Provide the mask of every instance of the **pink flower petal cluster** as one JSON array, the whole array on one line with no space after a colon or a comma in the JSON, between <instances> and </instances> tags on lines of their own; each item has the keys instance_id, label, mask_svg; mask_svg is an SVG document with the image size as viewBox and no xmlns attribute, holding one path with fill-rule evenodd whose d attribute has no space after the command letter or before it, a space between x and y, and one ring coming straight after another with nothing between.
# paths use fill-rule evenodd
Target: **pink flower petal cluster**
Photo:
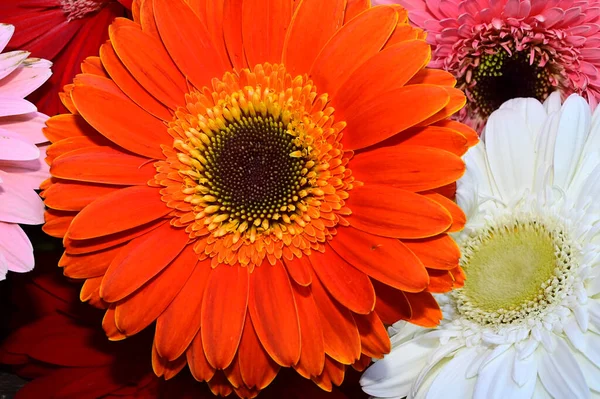
<instances>
[{"instance_id":1,"label":"pink flower petal cluster","mask_svg":"<svg viewBox=\"0 0 600 399\"><path fill-rule=\"evenodd\" d=\"M427 31L427 40L432 45L433 53L430 67L444 69L452 73L469 98L472 89L477 83L473 78L473 71L482 63L482 56L504 50L511 54L515 52L524 52L530 64L535 64L547 70L550 90L559 90L564 99L574 92L585 97L594 109L600 99L600 0L378 0L372 0L373 4L400 4L408 10L411 22ZM465 107L460 119L479 125L484 122L474 107Z\"/></svg>"},{"instance_id":2,"label":"pink flower petal cluster","mask_svg":"<svg viewBox=\"0 0 600 399\"><path fill-rule=\"evenodd\" d=\"M44 160L46 139L42 132L47 116L38 112L35 106L24 98L44 83L51 75L51 62L42 59L28 58L30 53L26 51L17 51L3 52L15 29L12 25L0 24L0 249L0 280L4 279L8 270L16 272L26 272L34 267L32 244L18 224L40 224L44 222L43 214L44 210L43 202L35 191L43 180L49 177L48 168Z\"/></svg>"}]
</instances>

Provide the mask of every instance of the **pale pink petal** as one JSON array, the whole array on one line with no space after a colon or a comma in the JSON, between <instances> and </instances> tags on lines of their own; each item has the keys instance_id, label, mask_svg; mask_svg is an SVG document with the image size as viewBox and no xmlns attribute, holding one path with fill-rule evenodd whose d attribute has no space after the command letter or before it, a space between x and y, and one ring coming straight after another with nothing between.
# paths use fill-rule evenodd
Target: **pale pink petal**
<instances>
[{"instance_id":1,"label":"pale pink petal","mask_svg":"<svg viewBox=\"0 0 600 399\"><path fill-rule=\"evenodd\" d=\"M11 131L17 133L32 144L40 144L48 141L41 130L45 127L45 123L48 118L46 115L38 112L28 113L28 114L9 116L0 118L0 129Z\"/></svg>"},{"instance_id":2,"label":"pale pink petal","mask_svg":"<svg viewBox=\"0 0 600 399\"><path fill-rule=\"evenodd\" d=\"M39 150L36 145L31 143L26 139L18 134L4 129L0 129L0 160L17 161L25 161L38 159L40 155Z\"/></svg>"},{"instance_id":3,"label":"pale pink petal","mask_svg":"<svg viewBox=\"0 0 600 399\"><path fill-rule=\"evenodd\" d=\"M26 97L43 84L52 74L50 67L52 63L48 61L37 58L31 58L24 61L22 64L6 77L0 80L0 93L14 97Z\"/></svg>"},{"instance_id":4,"label":"pale pink petal","mask_svg":"<svg viewBox=\"0 0 600 399\"><path fill-rule=\"evenodd\" d=\"M0 170L0 178L4 181L0 186L0 221L13 223L32 224L42 224L44 221L43 215L44 211L44 206L42 201L38 194L33 190L16 175L9 174Z\"/></svg>"},{"instance_id":5,"label":"pale pink petal","mask_svg":"<svg viewBox=\"0 0 600 399\"><path fill-rule=\"evenodd\" d=\"M34 104L24 99L7 97L0 96L0 117L25 114L38 111Z\"/></svg>"},{"instance_id":6,"label":"pale pink petal","mask_svg":"<svg viewBox=\"0 0 600 399\"><path fill-rule=\"evenodd\" d=\"M5 259L8 270L20 273L31 271L34 266L34 261L33 248L28 238L21 228L16 224L0 222L0 252Z\"/></svg>"},{"instance_id":7,"label":"pale pink petal","mask_svg":"<svg viewBox=\"0 0 600 399\"><path fill-rule=\"evenodd\" d=\"M26 60L30 53L26 51L12 51L6 53L0 54L0 80L7 76ZM2 95L6 95L3 92Z\"/></svg>"},{"instance_id":8,"label":"pale pink petal","mask_svg":"<svg viewBox=\"0 0 600 399\"><path fill-rule=\"evenodd\" d=\"M9 24L4 24L0 23L0 52L2 52L10 40L15 30L14 26Z\"/></svg>"},{"instance_id":9,"label":"pale pink petal","mask_svg":"<svg viewBox=\"0 0 600 399\"><path fill-rule=\"evenodd\" d=\"M49 166L45 161L47 144L46 146L39 146L40 156L38 159L29 161L0 161L0 170L6 173L19 176L17 177L22 180L23 184L26 185L33 190L38 189L41 183L45 180L50 177L49 172Z\"/></svg>"}]
</instances>

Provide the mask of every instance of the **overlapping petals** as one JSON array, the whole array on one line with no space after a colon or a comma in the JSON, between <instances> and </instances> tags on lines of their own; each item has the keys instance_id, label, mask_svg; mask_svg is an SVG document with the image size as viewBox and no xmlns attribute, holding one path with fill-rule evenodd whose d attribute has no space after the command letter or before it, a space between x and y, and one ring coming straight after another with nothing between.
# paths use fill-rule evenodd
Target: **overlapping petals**
<instances>
[{"instance_id":1,"label":"overlapping petals","mask_svg":"<svg viewBox=\"0 0 600 399\"><path fill-rule=\"evenodd\" d=\"M2 52L14 32L14 26L0 23L0 249L0 279L4 279L8 270L16 272L27 272L34 267L33 251L30 241L18 224L43 224L44 205L35 190L49 176L48 167L44 161L47 140L41 131L48 116L38 113L35 106L24 98L44 83L51 74L49 61L29 57L30 53L26 51L16 51Z\"/></svg>"},{"instance_id":2,"label":"overlapping petals","mask_svg":"<svg viewBox=\"0 0 600 399\"><path fill-rule=\"evenodd\" d=\"M390 351L384 324L403 319L425 326L437 325L442 315L430 292L445 292L462 283L458 248L447 233L462 229L465 214L451 201L455 182L466 170L460 157L478 140L475 131L446 119L464 105L465 99L448 73L423 69L431 57L420 31L408 26L405 12L397 6L373 7L362 1L238 1L196 2L149 0L133 2L134 21L117 18L109 30L111 40L100 48L100 57L89 57L62 99L70 113L48 119L45 134L53 143L47 152L53 178L42 185L47 210L45 232L64 239L65 252L59 264L70 278L85 279L80 298L106 310L102 326L111 340L123 340L156 322L152 356L153 370L160 376L174 376L187 365L196 380L207 381L214 393L254 397L274 379L281 367L291 367L326 390L342 382L346 364L362 370L371 359Z\"/></svg>"}]
</instances>

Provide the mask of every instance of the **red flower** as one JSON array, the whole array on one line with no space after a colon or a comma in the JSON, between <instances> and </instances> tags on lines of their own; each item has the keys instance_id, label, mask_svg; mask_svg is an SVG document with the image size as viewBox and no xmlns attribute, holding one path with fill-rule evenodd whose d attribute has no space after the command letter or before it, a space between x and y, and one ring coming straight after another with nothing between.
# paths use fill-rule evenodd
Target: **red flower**
<instances>
[{"instance_id":1,"label":"red flower","mask_svg":"<svg viewBox=\"0 0 600 399\"><path fill-rule=\"evenodd\" d=\"M49 271L37 270L32 274L15 276L12 282L12 303L19 306L8 320L14 331L0 347L0 363L12 365L15 372L23 378L32 379L16 394L16 399L41 398L75 398L79 399L112 398L187 398L201 399L214 397L207 384L197 382L186 372L164 376L170 380L157 377L152 370L148 355L152 340L152 334L141 334L126 341L109 342L100 326L102 312L81 303L78 297L78 287L66 281L53 267L57 260L52 257L46 259ZM346 399L367 398L358 385L358 374L352 375L340 389L335 388L329 393L322 390L310 381L291 371L281 373L270 387L261 393L260 398L269 399L283 398L298 399L309 397L316 399ZM230 389L219 393L232 393Z\"/></svg>"},{"instance_id":2,"label":"red flower","mask_svg":"<svg viewBox=\"0 0 600 399\"><path fill-rule=\"evenodd\" d=\"M22 49L31 52L31 56L53 61L53 75L30 99L35 103L39 111L50 116L67 111L61 103L58 94L66 83L70 83L75 75L79 72L81 64L86 57L97 54L98 48L108 39L108 27L115 17L125 16L126 7L131 8L131 0L59 0L1 0L0 5L0 23L15 24L15 33L7 47L8 50Z\"/></svg>"}]
</instances>

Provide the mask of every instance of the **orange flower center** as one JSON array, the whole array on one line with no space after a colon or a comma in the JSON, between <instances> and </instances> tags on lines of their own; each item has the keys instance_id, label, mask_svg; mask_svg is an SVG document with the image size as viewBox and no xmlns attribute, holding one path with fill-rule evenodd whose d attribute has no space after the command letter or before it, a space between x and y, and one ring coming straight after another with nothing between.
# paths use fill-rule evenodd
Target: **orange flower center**
<instances>
[{"instance_id":1,"label":"orange flower center","mask_svg":"<svg viewBox=\"0 0 600 399\"><path fill-rule=\"evenodd\" d=\"M64 12L67 16L68 21L85 17L86 15L97 11L109 2L109 0L59 0Z\"/></svg>"},{"instance_id":2,"label":"orange flower center","mask_svg":"<svg viewBox=\"0 0 600 399\"><path fill-rule=\"evenodd\" d=\"M212 93L206 88L201 92L193 91L186 96L186 107L179 108L168 130L174 138L173 148L162 148L167 162L158 162L156 182L164 187L161 192L166 203L176 211L173 225L184 227L192 240L197 240L195 248L200 257L213 257L213 263L260 265L266 256L272 264L283 256L289 259L309 253L311 249L323 250L323 243L335 234L334 227L339 223L346 224L342 216L351 213L343 204L355 182L346 166L352 154L343 152L340 140L344 122L334 123L333 108L327 106L327 95L318 95L312 82L300 76L292 78L281 65L256 65L253 71L243 70L240 74L226 73L222 80L214 79Z\"/></svg>"}]
</instances>

